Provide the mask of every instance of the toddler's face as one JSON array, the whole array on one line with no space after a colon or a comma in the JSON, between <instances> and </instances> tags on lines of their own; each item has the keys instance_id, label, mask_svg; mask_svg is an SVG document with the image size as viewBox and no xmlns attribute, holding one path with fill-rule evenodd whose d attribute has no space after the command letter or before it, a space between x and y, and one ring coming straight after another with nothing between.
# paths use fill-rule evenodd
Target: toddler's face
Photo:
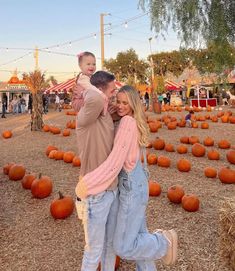
<instances>
[{"instance_id":1,"label":"toddler's face","mask_svg":"<svg viewBox=\"0 0 235 271\"><path fill-rule=\"evenodd\" d=\"M83 55L82 60L80 64L80 68L82 72L90 77L95 71L96 69L96 59L92 56L88 55L90 56L84 56Z\"/></svg>"}]
</instances>

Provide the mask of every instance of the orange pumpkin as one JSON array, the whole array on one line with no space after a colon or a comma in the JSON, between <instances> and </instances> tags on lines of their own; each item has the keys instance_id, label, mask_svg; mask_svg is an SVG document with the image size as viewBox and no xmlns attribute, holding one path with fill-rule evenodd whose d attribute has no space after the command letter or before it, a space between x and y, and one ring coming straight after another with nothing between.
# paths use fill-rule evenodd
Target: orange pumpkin
<instances>
[{"instance_id":1,"label":"orange pumpkin","mask_svg":"<svg viewBox=\"0 0 235 271\"><path fill-rule=\"evenodd\" d=\"M219 178L222 183L230 184L234 184L235 182L235 170L231 169L228 167L224 167L219 170L218 175Z\"/></svg>"},{"instance_id":2,"label":"orange pumpkin","mask_svg":"<svg viewBox=\"0 0 235 271\"><path fill-rule=\"evenodd\" d=\"M198 143L199 143L199 138L196 136L192 136L190 137L189 138L189 143L193 145L193 144Z\"/></svg>"},{"instance_id":3,"label":"orange pumpkin","mask_svg":"<svg viewBox=\"0 0 235 271\"><path fill-rule=\"evenodd\" d=\"M195 143L192 147L192 154L197 157L203 157L205 155L206 151L205 147L202 145L198 143Z\"/></svg>"},{"instance_id":4,"label":"orange pumpkin","mask_svg":"<svg viewBox=\"0 0 235 271\"><path fill-rule=\"evenodd\" d=\"M161 193L161 187L159 183L157 182L155 182L151 180L150 179L148 183L149 187L149 196L153 196L154 197L159 196Z\"/></svg>"},{"instance_id":5,"label":"orange pumpkin","mask_svg":"<svg viewBox=\"0 0 235 271\"><path fill-rule=\"evenodd\" d=\"M226 155L226 157L229 163L230 162L231 164L235 164L235 150L229 150Z\"/></svg>"},{"instance_id":6,"label":"orange pumpkin","mask_svg":"<svg viewBox=\"0 0 235 271\"><path fill-rule=\"evenodd\" d=\"M58 148L54 146L50 145L48 147L47 145L46 152L47 157L48 156L50 152L50 151L54 150L58 150Z\"/></svg>"},{"instance_id":7,"label":"orange pumpkin","mask_svg":"<svg viewBox=\"0 0 235 271\"><path fill-rule=\"evenodd\" d=\"M183 154L187 153L188 150L186 146L181 144L182 145L178 145L176 149L179 154Z\"/></svg>"},{"instance_id":8,"label":"orange pumpkin","mask_svg":"<svg viewBox=\"0 0 235 271\"><path fill-rule=\"evenodd\" d=\"M6 139L13 137L12 136L12 132L9 130L4 131L2 133L2 137Z\"/></svg>"},{"instance_id":9,"label":"orange pumpkin","mask_svg":"<svg viewBox=\"0 0 235 271\"><path fill-rule=\"evenodd\" d=\"M209 150L207 154L208 159L211 160L219 160L220 159L220 155L218 151L213 149L211 150Z\"/></svg>"},{"instance_id":10,"label":"orange pumpkin","mask_svg":"<svg viewBox=\"0 0 235 271\"><path fill-rule=\"evenodd\" d=\"M62 134L64 135L62 136L70 136L70 130L66 129L64 129Z\"/></svg>"},{"instance_id":11,"label":"orange pumpkin","mask_svg":"<svg viewBox=\"0 0 235 271\"><path fill-rule=\"evenodd\" d=\"M47 176L42 176L40 173L38 179L34 179L31 186L31 192L34 197L40 199L48 197L51 194L52 190L52 183L51 179Z\"/></svg>"},{"instance_id":12,"label":"orange pumpkin","mask_svg":"<svg viewBox=\"0 0 235 271\"><path fill-rule=\"evenodd\" d=\"M185 194L183 189L182 186L178 185L174 185L170 187L169 187L167 192L167 196L170 201L174 203L181 203L182 198L184 195Z\"/></svg>"},{"instance_id":13,"label":"orange pumpkin","mask_svg":"<svg viewBox=\"0 0 235 271\"><path fill-rule=\"evenodd\" d=\"M48 125L44 125L43 128L44 133L45 132L49 132L50 130L50 126Z\"/></svg>"},{"instance_id":14,"label":"orange pumpkin","mask_svg":"<svg viewBox=\"0 0 235 271\"><path fill-rule=\"evenodd\" d=\"M151 153L151 155L150 153L147 157L147 162L150 166L151 165L157 164L157 161L158 159L156 154Z\"/></svg>"},{"instance_id":15,"label":"orange pumpkin","mask_svg":"<svg viewBox=\"0 0 235 271\"><path fill-rule=\"evenodd\" d=\"M152 143L154 149L159 150L160 150L164 149L165 145L165 141L163 139L157 138L156 138Z\"/></svg>"},{"instance_id":16,"label":"orange pumpkin","mask_svg":"<svg viewBox=\"0 0 235 271\"><path fill-rule=\"evenodd\" d=\"M156 122L150 122L149 125L150 132L155 133L158 131L158 124L157 126Z\"/></svg>"},{"instance_id":17,"label":"orange pumpkin","mask_svg":"<svg viewBox=\"0 0 235 271\"><path fill-rule=\"evenodd\" d=\"M22 165L21 165L16 164L11 166L8 174L10 180L14 180L15 181L20 180L24 177L26 170L24 166Z\"/></svg>"},{"instance_id":18,"label":"orange pumpkin","mask_svg":"<svg viewBox=\"0 0 235 271\"><path fill-rule=\"evenodd\" d=\"M9 173L10 168L15 164L13 163L9 163L3 166L3 173L6 175L10 174Z\"/></svg>"},{"instance_id":19,"label":"orange pumpkin","mask_svg":"<svg viewBox=\"0 0 235 271\"><path fill-rule=\"evenodd\" d=\"M226 149L230 148L231 145L229 141L227 140L220 140L218 143L218 147L222 149Z\"/></svg>"},{"instance_id":20,"label":"orange pumpkin","mask_svg":"<svg viewBox=\"0 0 235 271\"><path fill-rule=\"evenodd\" d=\"M194 212L198 210L199 208L200 202L197 196L193 194L187 194L189 195L184 195L182 198L182 205L183 209L190 212Z\"/></svg>"},{"instance_id":21,"label":"orange pumpkin","mask_svg":"<svg viewBox=\"0 0 235 271\"><path fill-rule=\"evenodd\" d=\"M57 150L54 150L50 151L50 152L48 156L50 159L55 159L55 155L57 152Z\"/></svg>"},{"instance_id":22,"label":"orange pumpkin","mask_svg":"<svg viewBox=\"0 0 235 271\"><path fill-rule=\"evenodd\" d=\"M189 144L189 137L185 136L180 138L180 142L184 144Z\"/></svg>"},{"instance_id":23,"label":"orange pumpkin","mask_svg":"<svg viewBox=\"0 0 235 271\"><path fill-rule=\"evenodd\" d=\"M64 152L64 151L57 150L57 152L55 149L54 155L53 155L55 160L63 160ZM49 154L49 158L50 156L50 154L54 152L53 151Z\"/></svg>"},{"instance_id":24,"label":"orange pumpkin","mask_svg":"<svg viewBox=\"0 0 235 271\"><path fill-rule=\"evenodd\" d=\"M179 161L178 159L177 166L178 170L182 172L187 172L191 170L191 165L190 161L189 161L186 159L180 159Z\"/></svg>"},{"instance_id":25,"label":"orange pumpkin","mask_svg":"<svg viewBox=\"0 0 235 271\"><path fill-rule=\"evenodd\" d=\"M71 196L63 196L63 195L59 190L59 199L56 199L51 202L50 208L50 212L52 216L56 219L64 219L71 215L73 213L74 207L74 202Z\"/></svg>"},{"instance_id":26,"label":"orange pumpkin","mask_svg":"<svg viewBox=\"0 0 235 271\"><path fill-rule=\"evenodd\" d=\"M170 158L169 158L165 156L159 156L157 162L158 166L163 167L170 167L171 162Z\"/></svg>"},{"instance_id":27,"label":"orange pumpkin","mask_svg":"<svg viewBox=\"0 0 235 271\"><path fill-rule=\"evenodd\" d=\"M63 158L64 162L68 163L72 163L74 156L75 158L75 153L71 151L67 151L69 152L65 152L63 156Z\"/></svg>"},{"instance_id":28,"label":"orange pumpkin","mask_svg":"<svg viewBox=\"0 0 235 271\"><path fill-rule=\"evenodd\" d=\"M201 122L201 129L208 129L209 128L209 124L207 122L203 122L202 124Z\"/></svg>"},{"instance_id":29,"label":"orange pumpkin","mask_svg":"<svg viewBox=\"0 0 235 271\"><path fill-rule=\"evenodd\" d=\"M216 178L217 174L217 170L215 168L211 167L207 167L204 169L204 173L206 177L211 178Z\"/></svg>"},{"instance_id":30,"label":"orange pumpkin","mask_svg":"<svg viewBox=\"0 0 235 271\"><path fill-rule=\"evenodd\" d=\"M168 152L174 152L175 150L173 144L167 143L169 144L165 144L165 146L164 150Z\"/></svg>"},{"instance_id":31,"label":"orange pumpkin","mask_svg":"<svg viewBox=\"0 0 235 271\"><path fill-rule=\"evenodd\" d=\"M22 187L25 189L31 189L32 183L36 178L35 174L26 174L21 181Z\"/></svg>"},{"instance_id":32,"label":"orange pumpkin","mask_svg":"<svg viewBox=\"0 0 235 271\"><path fill-rule=\"evenodd\" d=\"M206 137L203 142L204 145L207 146L214 146L214 140L210 137Z\"/></svg>"},{"instance_id":33,"label":"orange pumpkin","mask_svg":"<svg viewBox=\"0 0 235 271\"><path fill-rule=\"evenodd\" d=\"M81 166L81 162L79 157L77 156L76 155L73 159L72 163L74 167L78 167Z\"/></svg>"}]
</instances>

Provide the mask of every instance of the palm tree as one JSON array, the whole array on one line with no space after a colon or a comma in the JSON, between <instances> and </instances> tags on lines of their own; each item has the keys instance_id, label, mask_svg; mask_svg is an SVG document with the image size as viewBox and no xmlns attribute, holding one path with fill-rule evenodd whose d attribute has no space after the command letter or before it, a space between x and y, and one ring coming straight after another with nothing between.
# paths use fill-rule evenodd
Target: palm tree
<instances>
[{"instance_id":1,"label":"palm tree","mask_svg":"<svg viewBox=\"0 0 235 271\"><path fill-rule=\"evenodd\" d=\"M41 131L41 130L43 126L43 120L42 116L43 114L42 97L43 91L46 87L45 76L38 70L33 71L35 72L31 72L27 74L24 74L24 78L27 86L32 94L32 104L31 125L31 130L34 131Z\"/></svg>"}]
</instances>

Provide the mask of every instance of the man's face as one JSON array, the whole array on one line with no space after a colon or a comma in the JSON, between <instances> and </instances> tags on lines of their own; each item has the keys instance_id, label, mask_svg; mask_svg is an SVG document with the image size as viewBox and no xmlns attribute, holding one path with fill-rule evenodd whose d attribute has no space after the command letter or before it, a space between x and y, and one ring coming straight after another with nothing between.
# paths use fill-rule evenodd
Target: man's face
<instances>
[{"instance_id":1,"label":"man's face","mask_svg":"<svg viewBox=\"0 0 235 271\"><path fill-rule=\"evenodd\" d=\"M107 97L109 99L115 95L116 95L116 86L114 81L110 82L109 82L106 87L107 88L103 88L102 90Z\"/></svg>"}]
</instances>

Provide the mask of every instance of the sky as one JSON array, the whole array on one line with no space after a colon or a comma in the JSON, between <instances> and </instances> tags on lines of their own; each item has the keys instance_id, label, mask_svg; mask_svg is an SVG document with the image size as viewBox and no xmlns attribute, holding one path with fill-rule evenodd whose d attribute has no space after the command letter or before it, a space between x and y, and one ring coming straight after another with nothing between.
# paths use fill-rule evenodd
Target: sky
<instances>
[{"instance_id":1,"label":"sky","mask_svg":"<svg viewBox=\"0 0 235 271\"><path fill-rule=\"evenodd\" d=\"M33 49L37 47L46 51L39 51L39 68L48 77L52 75L60 82L72 77L79 72L76 55L81 52L86 51L91 51L96 55L97 61L97 69L100 69L101 42L100 39L100 13L110 14L104 16L104 27L105 31L104 42L104 51L105 59L116 58L118 52L125 51L131 48L135 50L140 59L146 59L150 52L150 45L153 53L176 50L180 47L180 42L177 38L175 33L171 30L165 35L165 39L159 34L152 32L151 27L150 16L140 8L138 6L138 0L66 0L42 0L38 1L32 0L0 0L0 9L1 13L0 20L0 81L8 81L15 69L17 69L20 79L23 72L29 72L34 70L35 66L35 59L33 56ZM149 38L152 38L150 43Z\"/></svg>"}]
</instances>

